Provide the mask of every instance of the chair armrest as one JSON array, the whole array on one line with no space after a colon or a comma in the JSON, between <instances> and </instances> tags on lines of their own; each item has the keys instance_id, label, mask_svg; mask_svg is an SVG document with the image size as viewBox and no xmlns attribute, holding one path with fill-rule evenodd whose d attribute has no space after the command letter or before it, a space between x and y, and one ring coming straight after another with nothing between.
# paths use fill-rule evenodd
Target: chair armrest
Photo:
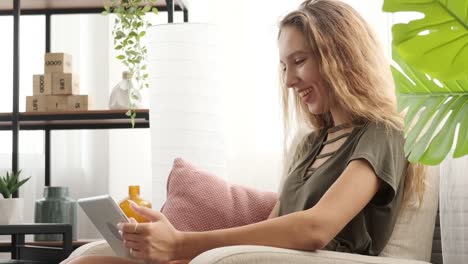
<instances>
[{"instance_id":1,"label":"chair armrest","mask_svg":"<svg viewBox=\"0 0 468 264\"><path fill-rule=\"evenodd\" d=\"M319 250L314 252L309 252L262 246L229 246L210 250L201 254L191 261L190 264L233 264L241 263L264 264L278 264L282 263L301 264L354 264L352 263L361 264L429 264L429 263L421 261L381 257L366 256L362 255L337 252Z\"/></svg>"},{"instance_id":2,"label":"chair armrest","mask_svg":"<svg viewBox=\"0 0 468 264\"><path fill-rule=\"evenodd\" d=\"M72 252L68 258L62 262L60 264L64 264L68 263L71 259L82 256L92 255L109 256L116 256L116 255L109 245L105 240L98 240L100 241L95 241L81 246Z\"/></svg>"},{"instance_id":3,"label":"chair armrest","mask_svg":"<svg viewBox=\"0 0 468 264\"><path fill-rule=\"evenodd\" d=\"M337 252L320 250L313 252L309 252L262 246L231 246L210 250L201 254L191 261L190 264L236 264L241 263L264 264L280 264L284 263L299 264L358 264L429 264L431 263L421 261L383 257L377 257ZM89 255L116 256L105 240L100 241L91 242L76 249L63 264L76 257Z\"/></svg>"}]
</instances>

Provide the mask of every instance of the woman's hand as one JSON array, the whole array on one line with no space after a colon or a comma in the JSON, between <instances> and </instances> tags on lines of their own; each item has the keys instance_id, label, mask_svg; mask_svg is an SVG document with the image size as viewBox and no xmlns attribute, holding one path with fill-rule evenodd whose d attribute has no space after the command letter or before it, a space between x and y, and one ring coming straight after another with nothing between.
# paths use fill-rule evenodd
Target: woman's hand
<instances>
[{"instance_id":1,"label":"woman's hand","mask_svg":"<svg viewBox=\"0 0 468 264\"><path fill-rule=\"evenodd\" d=\"M133 219L131 219L131 223L121 223L119 226L120 231L121 229L124 246L130 249L130 254L137 259L141 259L153 261L157 263L166 262L177 259L177 253L182 242L182 232L176 230L163 214L145 207L142 207L132 203L131 206L132 210L141 215L150 221L149 223L138 223Z\"/></svg>"}]
</instances>

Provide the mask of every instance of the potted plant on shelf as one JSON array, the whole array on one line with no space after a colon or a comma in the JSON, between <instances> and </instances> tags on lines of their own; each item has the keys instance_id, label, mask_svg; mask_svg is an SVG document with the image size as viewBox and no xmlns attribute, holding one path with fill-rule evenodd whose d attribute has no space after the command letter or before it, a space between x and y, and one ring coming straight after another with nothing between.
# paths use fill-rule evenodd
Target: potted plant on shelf
<instances>
[{"instance_id":1,"label":"potted plant on shelf","mask_svg":"<svg viewBox=\"0 0 468 264\"><path fill-rule=\"evenodd\" d=\"M129 74L135 81L135 85L129 85L126 87L129 99L129 109L125 115L131 117L132 126L134 126L134 121L136 114L135 110L137 103L141 100L140 95L140 90L149 87L148 80L149 75L147 71L146 59L147 57L147 48L143 41L147 29L152 24L144 18L146 13L150 11L157 15L158 10L154 5L157 0L110 0L110 5L105 5L105 11L102 12L103 15L114 14L115 18L112 34L114 39L114 47L119 53L116 58L126 67Z\"/></svg>"},{"instance_id":2,"label":"potted plant on shelf","mask_svg":"<svg viewBox=\"0 0 468 264\"><path fill-rule=\"evenodd\" d=\"M20 181L19 180L20 171L16 172L12 172L11 174L7 171L5 176L0 177L0 192L4 198L0 200L0 212L3 214L0 217L0 224L8 224L21 223L23 216L23 198L12 198L13 193L15 192L24 184L31 178L29 177Z\"/></svg>"}]
</instances>

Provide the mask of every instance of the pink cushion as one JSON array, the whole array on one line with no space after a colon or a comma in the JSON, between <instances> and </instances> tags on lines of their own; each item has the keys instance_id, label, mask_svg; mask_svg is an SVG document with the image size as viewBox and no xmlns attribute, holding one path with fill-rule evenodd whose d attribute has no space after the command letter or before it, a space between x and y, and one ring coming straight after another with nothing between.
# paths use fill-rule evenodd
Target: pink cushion
<instances>
[{"instance_id":1,"label":"pink cushion","mask_svg":"<svg viewBox=\"0 0 468 264\"><path fill-rule=\"evenodd\" d=\"M264 220L268 217L277 200L277 195L272 192L262 192L249 188L237 185L230 184L219 177L196 167L188 162L180 158L176 158L167 183L167 199L161 211L170 221L176 229L183 231L205 231L239 226L257 222Z\"/></svg>"}]
</instances>

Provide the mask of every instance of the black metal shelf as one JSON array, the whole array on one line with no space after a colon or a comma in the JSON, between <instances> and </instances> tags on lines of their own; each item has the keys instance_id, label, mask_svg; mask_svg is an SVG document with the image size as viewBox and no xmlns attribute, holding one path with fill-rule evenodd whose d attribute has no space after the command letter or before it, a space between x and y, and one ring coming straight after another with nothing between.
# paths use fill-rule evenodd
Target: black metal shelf
<instances>
[{"instance_id":1,"label":"black metal shelf","mask_svg":"<svg viewBox=\"0 0 468 264\"><path fill-rule=\"evenodd\" d=\"M81 0L77 1L63 0L21 0L21 4L20 6L22 14L44 15L47 14L81 14L98 13L102 12L104 5L110 1L106 0ZM161 11L168 11L173 6L174 11L180 11L187 10L186 3L182 0L158 0L154 6L158 8ZM14 8L13 1L4 1L0 1L0 15L11 15Z\"/></svg>"},{"instance_id":2,"label":"black metal shelf","mask_svg":"<svg viewBox=\"0 0 468 264\"><path fill-rule=\"evenodd\" d=\"M19 113L19 74L20 70L19 59L20 50L19 52L20 40L19 35L21 15L45 15L45 52L51 52L51 15L60 14L86 14L101 13L107 0L9 0L11 1L0 0L0 15L13 15L13 107L11 113L0 114L0 130L12 130L12 171L18 171L18 154L19 130L44 130L45 158L45 186L50 186L50 160L51 130L90 129L114 129L131 128L131 124L129 118L124 115L125 111L119 113L86 111L86 113ZM160 11L166 11L168 14L168 23L172 23L175 11L183 11L183 21L188 23L188 11L185 0L158 0L155 6ZM149 128L149 115L147 110L137 114L137 119L135 123L136 128ZM12 196L19 197L16 191Z\"/></svg>"},{"instance_id":3,"label":"black metal shelf","mask_svg":"<svg viewBox=\"0 0 468 264\"><path fill-rule=\"evenodd\" d=\"M19 122L20 130L62 130L85 129L121 129L132 128L131 122L129 117L125 115L126 110L93 110L89 111L69 112L25 112L19 113ZM147 109L136 110L135 124L135 128L149 128L149 110ZM12 130L12 113L0 113L0 130Z\"/></svg>"},{"instance_id":4,"label":"black metal shelf","mask_svg":"<svg viewBox=\"0 0 468 264\"><path fill-rule=\"evenodd\" d=\"M15 260L24 260L26 263L33 260L39 263L58 263L68 257L72 250L72 226L69 224L47 224L38 223L34 224L1 225L0 226L0 235L11 235L11 245L4 247L0 247L0 252L11 252L11 258ZM62 234L62 242L59 247L33 246L27 245L25 241L25 235L29 234Z\"/></svg>"},{"instance_id":5,"label":"black metal shelf","mask_svg":"<svg viewBox=\"0 0 468 264\"><path fill-rule=\"evenodd\" d=\"M104 3L109 2L105 0L81 0L77 1L65 0L21 0L21 5L20 7L21 15L44 15L48 16L52 15L75 14L94 14L103 12ZM173 22L173 15L174 11L182 11L184 16L184 21L188 22L188 11L187 6L184 0L158 0L154 6L158 8L159 11L168 12L168 22ZM0 16L14 15L14 9L13 2L18 0L6 1L2 0L0 3Z\"/></svg>"}]
</instances>

